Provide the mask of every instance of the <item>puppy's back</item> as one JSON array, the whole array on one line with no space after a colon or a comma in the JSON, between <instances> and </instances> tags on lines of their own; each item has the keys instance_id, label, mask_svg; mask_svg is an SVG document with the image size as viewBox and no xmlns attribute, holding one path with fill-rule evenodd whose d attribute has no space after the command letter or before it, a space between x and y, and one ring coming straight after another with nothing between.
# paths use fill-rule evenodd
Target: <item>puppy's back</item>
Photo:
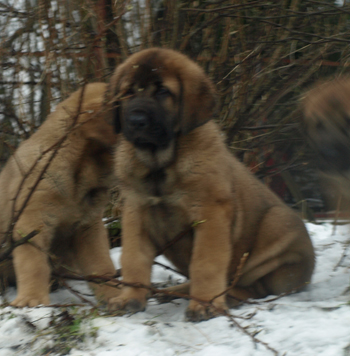
<instances>
[{"instance_id":1,"label":"puppy's back","mask_svg":"<svg viewBox=\"0 0 350 356\"><path fill-rule=\"evenodd\" d=\"M0 173L0 239L2 234L7 230L12 210L12 202L17 192L24 177L28 175L25 180L18 200L23 201L28 194L52 153L54 149L47 154L43 155L44 152L55 145L69 130L74 121L77 120L77 129L69 135L62 146L57 152L57 154L47 170L45 177L40 183L38 190L44 190L55 189L56 182L61 182L64 186L66 179L66 171L72 163L72 159L77 159L81 146L85 144L86 131L92 131L90 121L93 123L97 121L102 122L102 128L104 125L104 116L98 114L101 109L104 99L106 84L102 83L93 83L85 86L85 88L78 90L57 106L55 110L49 115L45 121L31 137L23 141L8 161ZM35 168L29 175L28 173L35 164ZM64 178L54 180L57 175ZM47 184L51 176L52 178L51 184ZM82 90L84 90L84 95L82 99ZM93 131L91 135L96 135Z\"/></svg>"}]
</instances>

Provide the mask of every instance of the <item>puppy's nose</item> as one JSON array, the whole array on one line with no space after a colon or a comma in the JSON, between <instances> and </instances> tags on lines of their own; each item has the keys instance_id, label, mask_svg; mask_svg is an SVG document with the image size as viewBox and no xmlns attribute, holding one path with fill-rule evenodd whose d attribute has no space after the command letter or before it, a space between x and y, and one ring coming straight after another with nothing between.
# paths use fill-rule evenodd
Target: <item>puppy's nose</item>
<instances>
[{"instance_id":1,"label":"puppy's nose","mask_svg":"<svg viewBox=\"0 0 350 356\"><path fill-rule=\"evenodd\" d=\"M141 130L143 130L147 128L149 124L149 120L148 116L145 112L141 112L137 111L138 112L132 112L129 117L129 121L128 119L129 124L132 129Z\"/></svg>"}]
</instances>

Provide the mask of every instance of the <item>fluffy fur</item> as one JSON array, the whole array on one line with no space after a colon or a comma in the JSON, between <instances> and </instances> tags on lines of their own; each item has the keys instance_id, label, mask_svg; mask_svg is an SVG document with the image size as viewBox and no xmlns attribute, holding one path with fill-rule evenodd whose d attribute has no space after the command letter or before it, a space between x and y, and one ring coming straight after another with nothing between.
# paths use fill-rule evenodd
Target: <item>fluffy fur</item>
<instances>
[{"instance_id":1,"label":"fluffy fur","mask_svg":"<svg viewBox=\"0 0 350 356\"><path fill-rule=\"evenodd\" d=\"M350 78L341 78L318 83L313 88L307 92L303 101L304 123L304 127L310 142L312 146L318 154L318 166L321 172L321 175L334 185L339 188L346 197L350 198Z\"/></svg>"},{"instance_id":2,"label":"fluffy fur","mask_svg":"<svg viewBox=\"0 0 350 356\"><path fill-rule=\"evenodd\" d=\"M17 241L34 230L40 230L39 234L26 243L13 250L13 261L3 262L0 267L1 276L10 280L16 279L18 295L11 305L21 307L28 306L32 307L41 304L49 304L49 295L51 268L49 256L52 264L63 269L73 270L85 275L97 274L111 276L115 274L115 269L109 255L109 245L107 233L102 221L102 215L108 199L108 191L114 181L113 168L113 148L117 139L101 110L106 86L102 83L88 84L84 89L84 95L81 101L81 89L59 104L56 109L30 138L22 143L9 160L0 175L0 241L3 241L3 249L9 246L4 240L12 219L13 211L18 212L53 152L53 149L41 157L42 153L57 142L69 132L66 139L44 175L14 227L13 239ZM119 294L115 288L91 284L96 296L105 302ZM22 181L36 161L38 163L35 169ZM75 119L77 124L71 129Z\"/></svg>"},{"instance_id":3,"label":"fluffy fur","mask_svg":"<svg viewBox=\"0 0 350 356\"><path fill-rule=\"evenodd\" d=\"M123 249L121 261L124 281L149 285L153 260L157 253L163 246L196 221L203 221L163 253L183 273L189 277L189 283L176 289L187 292L193 297L212 302L214 307L225 309L230 301L258 298L303 288L310 281L314 266L314 251L307 232L301 219L243 166L228 150L218 127L211 119L215 105L215 97L213 85L201 68L183 54L170 50L153 48L134 54L116 69L107 92L109 102L114 104L113 115L116 129L119 134L115 163L115 168L124 200L123 213ZM133 311L143 310L146 304L147 290L133 287L124 287L120 296L114 299L115 308ZM188 320L197 321L207 319L216 315L216 310L191 299L186 313ZM219 296L231 283L241 259L245 252L249 254L238 282L227 294Z\"/></svg>"}]
</instances>

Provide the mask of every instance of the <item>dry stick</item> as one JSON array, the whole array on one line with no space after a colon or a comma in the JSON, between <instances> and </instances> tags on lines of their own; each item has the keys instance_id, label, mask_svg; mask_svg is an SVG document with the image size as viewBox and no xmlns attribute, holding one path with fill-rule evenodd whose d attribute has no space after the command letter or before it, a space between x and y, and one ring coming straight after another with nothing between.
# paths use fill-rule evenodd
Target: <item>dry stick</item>
<instances>
[{"instance_id":1,"label":"dry stick","mask_svg":"<svg viewBox=\"0 0 350 356\"><path fill-rule=\"evenodd\" d=\"M86 305L87 304L75 303L59 304L55 303L57 304L44 305L40 305L33 307L36 308L49 308L47 307L54 308L60 308L77 307L85 307Z\"/></svg>"},{"instance_id":2,"label":"dry stick","mask_svg":"<svg viewBox=\"0 0 350 356\"><path fill-rule=\"evenodd\" d=\"M297 124L291 123L293 124L285 124L281 125L275 124L266 125L258 126L246 127L242 127L238 130L243 131L243 130L250 131L260 130L269 129L273 129L283 127L290 127L292 128L297 127Z\"/></svg>"},{"instance_id":3,"label":"dry stick","mask_svg":"<svg viewBox=\"0 0 350 356\"><path fill-rule=\"evenodd\" d=\"M249 256L249 253L247 252L245 253L244 253L240 260L240 262L235 273L233 280L229 287L219 294L211 299L210 302L211 303L217 298L222 296L226 294L233 288L234 288L242 274L242 270ZM236 299L240 301L244 301L239 299L234 297L232 298Z\"/></svg>"},{"instance_id":4,"label":"dry stick","mask_svg":"<svg viewBox=\"0 0 350 356\"><path fill-rule=\"evenodd\" d=\"M84 302L89 304L94 308L96 308L96 306L95 304L84 297L83 296L82 294L71 287L70 287L66 281L62 278L60 281L66 289L76 296Z\"/></svg>"},{"instance_id":5,"label":"dry stick","mask_svg":"<svg viewBox=\"0 0 350 356\"><path fill-rule=\"evenodd\" d=\"M162 255L165 251L176 243L189 233L197 226L205 222L205 220L201 220L203 221L196 221L192 223L189 227L177 235L158 251L157 252L157 256ZM158 265L168 270L170 270L187 278L188 277L181 272L158 262L154 262L154 264Z\"/></svg>"},{"instance_id":6,"label":"dry stick","mask_svg":"<svg viewBox=\"0 0 350 356\"><path fill-rule=\"evenodd\" d=\"M40 231L41 230L33 230L33 231L24 237L19 240L13 242L9 248L7 250L0 254L0 262L1 262L8 258L14 249L15 248L25 243L26 243L32 238L37 235Z\"/></svg>"},{"instance_id":7,"label":"dry stick","mask_svg":"<svg viewBox=\"0 0 350 356\"><path fill-rule=\"evenodd\" d=\"M67 279L82 281L98 284L104 284L116 288L120 286L124 286L136 288L140 288L149 290L153 294L163 294L189 300L193 300L206 307L211 307L223 314L223 308L218 308L212 305L212 303L189 295L172 291L168 291L154 287L149 285L145 285L141 283L134 283L122 281L117 279L113 277L108 277L101 275L92 275L82 276L77 274L59 273L53 273L53 275ZM114 282L112 284L107 282Z\"/></svg>"},{"instance_id":8,"label":"dry stick","mask_svg":"<svg viewBox=\"0 0 350 356\"><path fill-rule=\"evenodd\" d=\"M251 301L245 301L245 303L250 304L257 304L261 305L262 304L266 304L280 299L284 297L295 293L302 289L305 285L309 284L309 282L305 282L296 287L280 294L274 297L267 299L263 301L257 301L259 300Z\"/></svg>"},{"instance_id":9,"label":"dry stick","mask_svg":"<svg viewBox=\"0 0 350 356\"><path fill-rule=\"evenodd\" d=\"M348 241L343 249L343 251L341 257L336 265L334 266L333 271L336 271L337 269L341 264L347 255L348 250L350 246L350 242Z\"/></svg>"},{"instance_id":10,"label":"dry stick","mask_svg":"<svg viewBox=\"0 0 350 356\"><path fill-rule=\"evenodd\" d=\"M187 278L187 276L178 270L175 269L171 267L158 262L154 261L154 264L159 266L167 270L169 270L173 272L178 274Z\"/></svg>"},{"instance_id":11,"label":"dry stick","mask_svg":"<svg viewBox=\"0 0 350 356\"><path fill-rule=\"evenodd\" d=\"M87 276L83 277L75 274L60 274L59 276L63 278L71 279L76 280L82 280L93 283L100 284L102 283L112 287L116 288L121 285L124 286L136 288L141 288L149 290L153 294L161 294L165 295L174 296L185 299L189 300L193 300L205 307L214 309L218 314L228 317L230 321L253 340L253 342L261 344L271 351L276 355L278 355L278 352L266 343L256 337L250 333L241 325L234 319L238 316L234 316L227 311L222 308L219 308L213 305L211 301L206 301L189 295L161 289L139 283L130 283L122 281L116 279L103 276ZM112 284L107 282L114 282Z\"/></svg>"},{"instance_id":12,"label":"dry stick","mask_svg":"<svg viewBox=\"0 0 350 356\"><path fill-rule=\"evenodd\" d=\"M348 241L345 245L344 249L343 250L342 255L338 262L333 269L334 272L341 264L347 255L348 250L350 246L350 241ZM338 202L337 210L336 215L337 219L340 212L340 203L342 196L342 194L340 194ZM336 220L335 218L332 234L333 235L335 234ZM348 215L345 216L348 218Z\"/></svg>"},{"instance_id":13,"label":"dry stick","mask_svg":"<svg viewBox=\"0 0 350 356\"><path fill-rule=\"evenodd\" d=\"M252 5L257 5L262 2L258 1L254 1L244 4L232 5L219 8L209 9L203 9L189 8L185 8L179 9L180 11L195 12L206 12L204 13L218 12L226 10L232 9L236 10L237 8L244 9L252 7Z\"/></svg>"},{"instance_id":14,"label":"dry stick","mask_svg":"<svg viewBox=\"0 0 350 356\"><path fill-rule=\"evenodd\" d=\"M255 16L240 16L252 20L269 19L275 19L294 18L298 17L299 18L310 17L314 16L329 15L327 14L334 15L340 13L350 14L347 10L339 7L324 3L316 1L306 1L313 3L323 5L327 5L333 9L333 10L330 9L304 13L306 12L295 11L288 9L282 9L292 14L288 15L268 16L265 17ZM260 5L259 2L250 2L245 4L235 5L228 6L211 9L207 9L185 8L179 10L182 11L192 12L213 13L217 13L222 11L231 10L231 9L235 10L238 8L244 9L255 8L257 3ZM267 6L266 4L262 4L262 6L269 7L276 7L274 6Z\"/></svg>"},{"instance_id":15,"label":"dry stick","mask_svg":"<svg viewBox=\"0 0 350 356\"><path fill-rule=\"evenodd\" d=\"M336 210L333 223L332 235L335 235L336 231L336 229L338 218L340 213L340 209L342 198L342 194L340 193L338 198Z\"/></svg>"},{"instance_id":16,"label":"dry stick","mask_svg":"<svg viewBox=\"0 0 350 356\"><path fill-rule=\"evenodd\" d=\"M272 94L269 96L268 101L269 105L265 104L262 108L263 111L261 112L256 111L251 113L252 120L257 120L258 117L267 117L272 112L273 108L278 101L297 87L300 83L304 82L314 73L315 69L312 67L304 74L296 73L292 73L286 81L281 89L278 93ZM233 140L229 138L229 134L234 135L236 127L232 126L228 132L228 136L229 142ZM316 62L324 53L317 53L317 55L312 58L310 62Z\"/></svg>"},{"instance_id":17,"label":"dry stick","mask_svg":"<svg viewBox=\"0 0 350 356\"><path fill-rule=\"evenodd\" d=\"M183 231L177 235L171 240L164 245L161 249L157 251L157 256L162 255L166 249L167 250L169 248L184 237L184 236L192 231L193 227L197 226L199 224L197 223L192 223L190 226ZM198 222L201 223L203 222Z\"/></svg>"},{"instance_id":18,"label":"dry stick","mask_svg":"<svg viewBox=\"0 0 350 356\"><path fill-rule=\"evenodd\" d=\"M253 44L275 44L279 43L281 44L285 43L289 43L292 41L298 41L302 42L306 44L314 45L330 43L333 44L334 42L345 43L350 43L350 40L345 39L328 37L323 40L311 41L298 37L287 37L285 38L280 40L268 41L251 41L248 43Z\"/></svg>"},{"instance_id":19,"label":"dry stick","mask_svg":"<svg viewBox=\"0 0 350 356\"><path fill-rule=\"evenodd\" d=\"M200 26L196 29L189 33L183 40L182 44L180 48L180 51L184 51L187 44L190 38L191 38L199 32L206 28L207 28L211 25L212 25L221 18L221 15L217 15L217 16L209 20Z\"/></svg>"},{"instance_id":20,"label":"dry stick","mask_svg":"<svg viewBox=\"0 0 350 356\"><path fill-rule=\"evenodd\" d=\"M270 345L260 339L257 338L243 327L240 323L237 322L231 314L226 311L224 311L223 315L225 316L237 327L245 334L251 338L254 343L262 344L266 348L272 352L277 356L279 355L278 351L270 346Z\"/></svg>"},{"instance_id":21,"label":"dry stick","mask_svg":"<svg viewBox=\"0 0 350 356\"><path fill-rule=\"evenodd\" d=\"M307 32L299 31L293 29L277 23L269 21L264 18L245 16L234 14L229 13L227 14L222 14L221 17L230 17L256 21L270 25L275 27L283 29L287 31L291 34L307 36L317 38L321 41L316 41L310 42L301 38L292 38L308 43L323 43L325 42L320 40L330 41L328 40L347 43L350 41L345 39L333 36L329 37L322 36L317 34ZM276 43L292 39L287 37L281 40L267 41L258 41L255 43ZM340 33L336 35L341 35L341 33Z\"/></svg>"},{"instance_id":22,"label":"dry stick","mask_svg":"<svg viewBox=\"0 0 350 356\"><path fill-rule=\"evenodd\" d=\"M53 272L53 276L62 277L62 278L88 282L98 284L105 284L112 287L117 288L120 286L124 286L136 288L141 288L149 290L153 294L163 294L196 301L206 307L213 307L214 309L221 310L221 308L217 308L207 301L185 294L172 291L167 291L163 289L159 289L155 287L149 285L145 285L141 283L134 283L122 281L117 279L113 277L108 277L101 275L92 275L82 276L78 274L58 273ZM107 282L114 282L112 284Z\"/></svg>"},{"instance_id":23,"label":"dry stick","mask_svg":"<svg viewBox=\"0 0 350 356\"><path fill-rule=\"evenodd\" d=\"M284 297L295 293L308 283L309 282L306 282L301 285L286 292L284 292L280 294L279 295L274 297L260 302L258 301L253 301L248 304L266 304L280 299Z\"/></svg>"}]
</instances>

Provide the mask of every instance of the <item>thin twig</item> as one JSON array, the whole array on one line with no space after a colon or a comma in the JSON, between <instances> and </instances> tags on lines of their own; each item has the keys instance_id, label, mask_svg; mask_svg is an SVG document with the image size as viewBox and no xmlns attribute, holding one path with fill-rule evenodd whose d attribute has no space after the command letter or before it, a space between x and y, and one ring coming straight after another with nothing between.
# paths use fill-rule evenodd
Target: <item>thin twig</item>
<instances>
[{"instance_id":1,"label":"thin twig","mask_svg":"<svg viewBox=\"0 0 350 356\"><path fill-rule=\"evenodd\" d=\"M225 316L236 326L245 334L249 336L252 340L254 342L262 345L272 352L276 355L278 355L277 351L266 343L256 337L248 331L234 318L237 318L226 310L217 307L212 304L212 301L206 301L189 295L161 289L156 288L152 286L145 285L141 283L130 283L118 280L117 279L103 276L84 276L84 277L74 274L59 274L60 277L69 279L78 280L82 280L93 283L100 284L104 284L113 287L117 288L121 285L136 288L141 288L149 290L153 295L158 294L173 296L184 299L193 300L205 307L214 309L217 314Z\"/></svg>"},{"instance_id":2,"label":"thin twig","mask_svg":"<svg viewBox=\"0 0 350 356\"><path fill-rule=\"evenodd\" d=\"M26 243L35 236L40 233L40 230L33 230L32 232L28 234L24 237L18 240L12 242L8 248L3 252L0 255L0 262L4 261L4 260L9 258L14 249L19 246Z\"/></svg>"},{"instance_id":3,"label":"thin twig","mask_svg":"<svg viewBox=\"0 0 350 356\"><path fill-rule=\"evenodd\" d=\"M96 306L94 303L87 299L78 291L77 291L68 285L68 284L62 277L59 282L70 292L76 296L83 302L87 303L88 304L92 307L95 308Z\"/></svg>"},{"instance_id":4,"label":"thin twig","mask_svg":"<svg viewBox=\"0 0 350 356\"><path fill-rule=\"evenodd\" d=\"M242 275L242 270L249 256L249 253L244 253L240 260L240 262L238 266L234 275L234 277L229 287L224 290L224 291L213 297L210 301L211 302L220 297L227 294L230 290L234 288Z\"/></svg>"},{"instance_id":5,"label":"thin twig","mask_svg":"<svg viewBox=\"0 0 350 356\"><path fill-rule=\"evenodd\" d=\"M154 260L154 264L159 266L167 270L171 271L187 278L187 276L180 271L171 267L155 261Z\"/></svg>"},{"instance_id":6,"label":"thin twig","mask_svg":"<svg viewBox=\"0 0 350 356\"><path fill-rule=\"evenodd\" d=\"M167 243L158 251L157 252L157 256L160 255L161 255L168 249L188 234L193 231L193 227L194 228L200 224L205 223L205 220L201 221L195 222L193 222L188 228L184 230Z\"/></svg>"}]
</instances>

